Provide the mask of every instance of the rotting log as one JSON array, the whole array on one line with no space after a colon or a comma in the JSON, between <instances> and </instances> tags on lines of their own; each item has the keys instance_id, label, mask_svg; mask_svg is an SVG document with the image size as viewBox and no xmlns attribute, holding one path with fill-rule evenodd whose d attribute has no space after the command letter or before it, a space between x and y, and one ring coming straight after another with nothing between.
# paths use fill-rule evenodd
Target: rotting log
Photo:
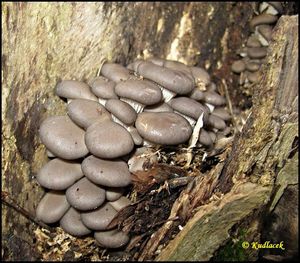
<instances>
[{"instance_id":1,"label":"rotting log","mask_svg":"<svg viewBox=\"0 0 300 263\"><path fill-rule=\"evenodd\" d=\"M230 229L235 225L244 220L258 210L262 210L265 217L274 209L287 187L298 184L298 155L294 153L298 146L298 16L282 16L273 32L273 39L268 52L267 63L263 69L264 74L259 84L255 87L252 110L241 133L234 142L231 150L220 174L218 183L214 191L225 194L220 199L198 207L196 213L188 222L180 233L162 251L156 260L171 261L210 260L220 246L224 245L229 238ZM298 242L296 226L298 225L297 216L292 216L293 221L285 229L289 237L287 247L292 249L291 254L297 253ZM285 205L284 214L298 215L297 207ZM298 195L296 191L287 201L293 204L297 203ZM264 233L263 237L276 241L269 233ZM286 251L285 257L292 256ZM204 187L210 187L210 183ZM261 222L265 218L259 218Z\"/></svg>"}]
</instances>

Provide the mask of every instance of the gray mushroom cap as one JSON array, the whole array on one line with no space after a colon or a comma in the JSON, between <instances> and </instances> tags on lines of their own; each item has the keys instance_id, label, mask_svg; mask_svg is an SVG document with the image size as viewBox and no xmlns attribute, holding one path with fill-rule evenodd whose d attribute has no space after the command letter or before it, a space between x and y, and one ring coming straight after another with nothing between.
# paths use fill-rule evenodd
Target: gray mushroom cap
<instances>
[{"instance_id":1,"label":"gray mushroom cap","mask_svg":"<svg viewBox=\"0 0 300 263\"><path fill-rule=\"evenodd\" d=\"M104 106L97 102L87 100L83 99L75 99L70 102L67 107L67 113L69 116L77 125L86 129L91 125L96 122L106 120L111 120L111 116L109 112L106 110Z\"/></svg>"},{"instance_id":2,"label":"gray mushroom cap","mask_svg":"<svg viewBox=\"0 0 300 263\"><path fill-rule=\"evenodd\" d=\"M213 143L213 141L211 137L207 131L205 129L201 128L199 135L198 141L203 145L207 146L211 146Z\"/></svg>"},{"instance_id":3,"label":"gray mushroom cap","mask_svg":"<svg viewBox=\"0 0 300 263\"><path fill-rule=\"evenodd\" d=\"M73 159L77 159L85 156L89 152L85 144L84 137L85 131L72 122L72 120L67 116L51 116L44 120L40 126L39 132L40 138L43 144L56 156L68 160Z\"/></svg>"},{"instance_id":4,"label":"gray mushroom cap","mask_svg":"<svg viewBox=\"0 0 300 263\"><path fill-rule=\"evenodd\" d=\"M278 19L278 17L274 15L264 13L254 17L250 22L250 27L253 32L255 28L255 27L262 24L271 24L275 23Z\"/></svg>"},{"instance_id":5,"label":"gray mushroom cap","mask_svg":"<svg viewBox=\"0 0 300 263\"><path fill-rule=\"evenodd\" d=\"M54 190L64 190L72 185L83 176L80 163L73 162L60 159L56 158L57 159L53 159L43 166L37 174L36 177L37 180L43 187Z\"/></svg>"},{"instance_id":6,"label":"gray mushroom cap","mask_svg":"<svg viewBox=\"0 0 300 263\"><path fill-rule=\"evenodd\" d=\"M129 126L130 125L132 125L135 121L137 117L137 114L135 110L128 104L127 103L117 99L109 99L106 103L105 105L106 109L110 112L116 117L123 123Z\"/></svg>"},{"instance_id":7,"label":"gray mushroom cap","mask_svg":"<svg viewBox=\"0 0 300 263\"><path fill-rule=\"evenodd\" d=\"M145 62L140 63L137 69L138 73L144 77L153 81L157 83L163 87L169 90L178 94L186 94L192 91L194 87L194 83L188 75L181 71L176 71L163 67L154 64L150 62L145 61Z\"/></svg>"},{"instance_id":8,"label":"gray mushroom cap","mask_svg":"<svg viewBox=\"0 0 300 263\"><path fill-rule=\"evenodd\" d=\"M135 125L140 135L147 140L154 143L165 145L174 145L186 142L190 137L192 133L192 129L188 121L181 116L175 113L165 112L154 113L150 112L143 112L138 115Z\"/></svg>"},{"instance_id":9,"label":"gray mushroom cap","mask_svg":"<svg viewBox=\"0 0 300 263\"><path fill-rule=\"evenodd\" d=\"M103 122L98 122L91 125L87 130L85 135L85 139L86 145L92 154L98 157L110 159L111 158L117 158L125 155L131 152L134 146L134 143L130 134L125 128L118 124L111 121L107 121Z\"/></svg>"},{"instance_id":10,"label":"gray mushroom cap","mask_svg":"<svg viewBox=\"0 0 300 263\"><path fill-rule=\"evenodd\" d=\"M212 113L216 116L220 117L221 118L226 121L229 121L231 118L231 116L225 108L219 107L217 108L215 108Z\"/></svg>"},{"instance_id":11,"label":"gray mushroom cap","mask_svg":"<svg viewBox=\"0 0 300 263\"><path fill-rule=\"evenodd\" d=\"M114 82L118 82L126 80L130 77L130 73L128 69L119 64L115 63L104 63L101 69L101 74L108 79L114 81Z\"/></svg>"},{"instance_id":12,"label":"gray mushroom cap","mask_svg":"<svg viewBox=\"0 0 300 263\"><path fill-rule=\"evenodd\" d=\"M195 100L198 101L203 101L205 96L204 92L198 88L194 88L190 94L189 95L190 98Z\"/></svg>"},{"instance_id":13,"label":"gray mushroom cap","mask_svg":"<svg viewBox=\"0 0 300 263\"><path fill-rule=\"evenodd\" d=\"M105 200L105 190L91 182L88 178L84 177L77 182L66 190L66 196L69 203L75 208L79 210L85 211L94 209L102 205Z\"/></svg>"},{"instance_id":14,"label":"gray mushroom cap","mask_svg":"<svg viewBox=\"0 0 300 263\"><path fill-rule=\"evenodd\" d=\"M164 102L160 102L160 103L150 106L145 107L144 110L146 112L173 112L173 111L172 107L168 106L170 105Z\"/></svg>"},{"instance_id":15,"label":"gray mushroom cap","mask_svg":"<svg viewBox=\"0 0 300 263\"><path fill-rule=\"evenodd\" d=\"M221 130L225 129L226 128L226 124L224 120L221 118L213 114L210 114L208 120L208 125L209 125L216 128L216 129Z\"/></svg>"},{"instance_id":16,"label":"gray mushroom cap","mask_svg":"<svg viewBox=\"0 0 300 263\"><path fill-rule=\"evenodd\" d=\"M117 248L121 247L125 245L129 242L129 236L125 233L116 229L112 229L114 230L104 231L99 231L95 232L94 236L98 243L102 246L106 248Z\"/></svg>"},{"instance_id":17,"label":"gray mushroom cap","mask_svg":"<svg viewBox=\"0 0 300 263\"><path fill-rule=\"evenodd\" d=\"M213 105L217 106L221 106L225 104L226 103L225 98L220 95L217 93L213 91L206 91L205 94L205 99L204 97L205 102L206 102Z\"/></svg>"},{"instance_id":18,"label":"gray mushroom cap","mask_svg":"<svg viewBox=\"0 0 300 263\"><path fill-rule=\"evenodd\" d=\"M244 71L246 67L246 66L243 60L236 60L238 61L234 61L234 62L231 67L231 68L234 73L238 73L238 74Z\"/></svg>"},{"instance_id":19,"label":"gray mushroom cap","mask_svg":"<svg viewBox=\"0 0 300 263\"><path fill-rule=\"evenodd\" d=\"M90 229L95 230L105 230L106 228L112 220L117 213L117 211L108 203L104 203L102 206L92 211L84 212L81 213L81 219L84 225Z\"/></svg>"},{"instance_id":20,"label":"gray mushroom cap","mask_svg":"<svg viewBox=\"0 0 300 263\"><path fill-rule=\"evenodd\" d=\"M267 48L263 47L254 48L254 47L252 48L248 48L247 52L249 57L255 59L259 59L264 58L267 54Z\"/></svg>"},{"instance_id":21,"label":"gray mushroom cap","mask_svg":"<svg viewBox=\"0 0 300 263\"><path fill-rule=\"evenodd\" d=\"M139 80L135 79L133 80L129 80L121 82L116 85L115 90L116 94L121 97L136 101L144 105L152 105L158 103L162 100L162 93L160 89L156 84L149 81L143 80Z\"/></svg>"},{"instance_id":22,"label":"gray mushroom cap","mask_svg":"<svg viewBox=\"0 0 300 263\"><path fill-rule=\"evenodd\" d=\"M204 69L200 67L190 67L191 69L192 74L195 80L195 83L199 85L204 84L202 85L207 86L209 85L211 81L210 76L205 69Z\"/></svg>"},{"instance_id":23,"label":"gray mushroom cap","mask_svg":"<svg viewBox=\"0 0 300 263\"><path fill-rule=\"evenodd\" d=\"M259 70L261 66L261 63L253 62L254 61L250 61L246 63L246 69L249 71L254 72Z\"/></svg>"},{"instance_id":24,"label":"gray mushroom cap","mask_svg":"<svg viewBox=\"0 0 300 263\"><path fill-rule=\"evenodd\" d=\"M131 175L127 165L124 161L116 159L114 160L103 160L98 158L94 156L86 157L82 163L82 169L84 174L93 182L100 185L112 187L125 187L131 183Z\"/></svg>"},{"instance_id":25,"label":"gray mushroom cap","mask_svg":"<svg viewBox=\"0 0 300 263\"><path fill-rule=\"evenodd\" d=\"M91 81L91 89L92 91L97 97L105 99L117 99L118 97L115 92L114 90L116 83L113 81L112 81L100 76Z\"/></svg>"},{"instance_id":26,"label":"gray mushroom cap","mask_svg":"<svg viewBox=\"0 0 300 263\"><path fill-rule=\"evenodd\" d=\"M272 27L269 25L261 25L257 27L259 33L268 41L270 41L272 37Z\"/></svg>"},{"instance_id":27,"label":"gray mushroom cap","mask_svg":"<svg viewBox=\"0 0 300 263\"><path fill-rule=\"evenodd\" d=\"M109 201L115 201L119 199L123 194L125 189L122 187L106 187L106 199Z\"/></svg>"},{"instance_id":28,"label":"gray mushroom cap","mask_svg":"<svg viewBox=\"0 0 300 263\"><path fill-rule=\"evenodd\" d=\"M68 203L65 195L64 192L54 191L48 191L43 197L39 203L36 210L36 218L42 221L47 224L55 223L56 222L60 220L69 208L70 204Z\"/></svg>"},{"instance_id":29,"label":"gray mushroom cap","mask_svg":"<svg viewBox=\"0 0 300 263\"><path fill-rule=\"evenodd\" d=\"M108 203L117 211L119 211L128 206L131 204L131 201L127 198L123 196L121 196L118 200L112 201Z\"/></svg>"},{"instance_id":30,"label":"gray mushroom cap","mask_svg":"<svg viewBox=\"0 0 300 263\"><path fill-rule=\"evenodd\" d=\"M60 226L68 233L74 236L83 236L87 235L91 233L91 230L84 225L81 220L81 216L79 212L75 209L72 207L70 207L70 208L60 221Z\"/></svg>"},{"instance_id":31,"label":"gray mushroom cap","mask_svg":"<svg viewBox=\"0 0 300 263\"><path fill-rule=\"evenodd\" d=\"M169 103L172 108L177 111L183 114L196 120L197 120L202 113L204 113L204 119L205 121L208 117L209 112L208 112L207 108L200 103L193 99L186 97L177 97L172 99L171 99Z\"/></svg>"},{"instance_id":32,"label":"gray mushroom cap","mask_svg":"<svg viewBox=\"0 0 300 263\"><path fill-rule=\"evenodd\" d=\"M89 86L85 83L80 81L70 80L64 80L57 84L56 89L56 94L61 97L63 97L69 99L77 99L79 98L97 101L97 97L92 93Z\"/></svg>"},{"instance_id":33,"label":"gray mushroom cap","mask_svg":"<svg viewBox=\"0 0 300 263\"><path fill-rule=\"evenodd\" d=\"M248 47L261 47L261 44L258 38L256 37L258 36L252 35L248 38L246 45Z\"/></svg>"}]
</instances>

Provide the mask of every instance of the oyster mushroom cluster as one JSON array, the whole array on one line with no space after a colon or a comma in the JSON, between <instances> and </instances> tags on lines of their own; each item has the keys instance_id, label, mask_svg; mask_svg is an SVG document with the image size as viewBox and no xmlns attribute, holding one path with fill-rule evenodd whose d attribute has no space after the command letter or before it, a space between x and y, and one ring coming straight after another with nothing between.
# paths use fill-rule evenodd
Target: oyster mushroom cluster
<instances>
[{"instance_id":1,"label":"oyster mushroom cluster","mask_svg":"<svg viewBox=\"0 0 300 263\"><path fill-rule=\"evenodd\" d=\"M272 35L272 30L279 17L279 15L283 13L283 8L280 2L263 2L259 4L258 12L259 14L253 17L249 24L251 32L252 32L248 39L247 38L246 46L242 48L237 52L241 59L237 60L232 64L231 68L233 72L240 75L239 85L244 87L248 87L260 81L260 69L261 65L265 63L265 58L267 54L267 48L269 45Z\"/></svg>"},{"instance_id":2,"label":"oyster mushroom cluster","mask_svg":"<svg viewBox=\"0 0 300 263\"><path fill-rule=\"evenodd\" d=\"M131 204L130 200L124 196L127 187L131 182L131 172L144 169L142 159L133 159L132 156L142 155L154 145L171 145L188 144L191 137L195 135L194 129L201 118L202 126L196 137L198 146L203 147L208 151L213 150L216 142L230 133L230 114L226 111L225 100L216 90L216 85L212 82L208 73L200 67L191 67L179 62L155 58L145 60L137 60L125 67L115 63L105 62L100 70L101 76L90 81L89 85L83 82L72 80L61 81L56 87L56 94L62 98L67 99L67 114L63 116L50 116L41 123L39 131L40 139L46 147L50 161L40 169L36 177L39 184L48 190L37 207L36 215L38 219L48 224L59 222L60 226L68 233L75 236L83 236L93 233L95 238L102 247L115 248L124 246L129 240L129 235L117 229L106 229L118 211Z\"/></svg>"}]
</instances>

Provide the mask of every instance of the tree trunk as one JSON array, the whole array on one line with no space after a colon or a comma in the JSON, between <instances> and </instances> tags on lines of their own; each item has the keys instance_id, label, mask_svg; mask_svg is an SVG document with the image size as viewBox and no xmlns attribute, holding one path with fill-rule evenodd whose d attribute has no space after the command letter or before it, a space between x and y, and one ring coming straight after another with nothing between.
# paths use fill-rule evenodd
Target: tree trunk
<instances>
[{"instance_id":1,"label":"tree trunk","mask_svg":"<svg viewBox=\"0 0 300 263\"><path fill-rule=\"evenodd\" d=\"M144 57L151 55L182 61L190 65L197 65L205 67L217 83L221 84L221 79L230 78L230 64L236 58L235 50L240 47L244 37L248 34L248 21L252 17L254 4L248 3L115 3L24 3L2 3L2 30L3 34L2 53L2 143L2 194L6 194L18 204L34 215L37 204L43 194L42 190L35 180L35 174L47 161L44 147L37 136L40 123L48 116L65 114L65 105L53 92L57 82L62 79L73 79L86 81L96 75L101 62L105 59L124 64L131 62L139 56ZM233 150L221 174L220 190L227 193L225 200L237 200L237 196L231 195L236 187L240 193L239 204L250 203L247 209L223 229L230 229L234 221L245 217L247 213L260 206L272 189L273 183L265 187L258 186L248 183L244 186L232 186L231 181L234 169L239 172L234 177L239 183L243 174L252 174L256 179L260 173L262 178L275 178L274 167L283 170L289 148L295 136L297 116L285 111L284 106L297 102L287 100L296 92L290 75L293 61L286 58L294 57L294 48L290 48L292 36L281 38L280 33L285 37L291 29L283 30L285 22L281 22L272 47L277 57L269 57L270 63L276 61L278 67L271 71L265 70L266 74L255 94L253 111L241 136L234 144L233 149L250 149L244 157ZM39 257L33 244L33 232L36 226L21 214L2 204L2 258L6 260L33 260ZM234 105L239 106L247 101L241 91L230 85L228 89L230 96L235 99ZM253 200L243 191L246 186L251 189L260 196L259 200ZM259 121L275 109L278 117L268 118L265 125L261 126ZM268 155L280 152L278 163ZM255 146L249 138L261 138L261 142ZM163 258L171 258L173 254L162 253ZM283 116L287 116L285 124L279 123ZM254 149L260 150L260 158L253 159L258 151ZM262 91L268 92L268 96L259 96ZM210 207L211 217L215 208ZM218 178L212 178L215 186ZM228 208L222 200L225 212ZM269 138L275 130L274 139ZM283 91L290 96L281 96ZM267 161L261 163L262 157ZM264 102L262 97L269 99ZM268 86L262 83L273 84ZM277 72L273 77L272 72ZM269 144L264 144L269 139Z\"/></svg>"}]
</instances>

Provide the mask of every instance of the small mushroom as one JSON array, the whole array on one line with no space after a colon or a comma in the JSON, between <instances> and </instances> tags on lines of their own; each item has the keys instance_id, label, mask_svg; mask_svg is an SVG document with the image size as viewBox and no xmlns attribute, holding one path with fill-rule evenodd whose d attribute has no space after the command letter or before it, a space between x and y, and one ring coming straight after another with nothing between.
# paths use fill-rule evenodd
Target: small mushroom
<instances>
[{"instance_id":1,"label":"small mushroom","mask_svg":"<svg viewBox=\"0 0 300 263\"><path fill-rule=\"evenodd\" d=\"M258 35L260 41L263 46L268 46L270 41L272 37L272 27L269 25L261 25L257 27L257 31Z\"/></svg>"},{"instance_id":2,"label":"small mushroom","mask_svg":"<svg viewBox=\"0 0 300 263\"><path fill-rule=\"evenodd\" d=\"M194 88L190 94L189 95L190 98L195 100L198 101L204 101L205 96L203 91L198 88Z\"/></svg>"},{"instance_id":3,"label":"small mushroom","mask_svg":"<svg viewBox=\"0 0 300 263\"><path fill-rule=\"evenodd\" d=\"M238 74L244 71L246 67L246 66L243 60L238 60L236 61L232 64L231 69L234 73L238 73Z\"/></svg>"},{"instance_id":4,"label":"small mushroom","mask_svg":"<svg viewBox=\"0 0 300 263\"><path fill-rule=\"evenodd\" d=\"M206 121L208 117L209 113L209 112L205 106L195 100L192 99L187 97L176 97L169 101L170 106L177 112L181 114L188 120L192 127L193 126L195 125L196 121L203 112L204 114L204 121Z\"/></svg>"},{"instance_id":5,"label":"small mushroom","mask_svg":"<svg viewBox=\"0 0 300 263\"><path fill-rule=\"evenodd\" d=\"M264 13L254 17L250 22L250 28L253 32L254 31L256 26L264 24L271 24L275 23L278 19L278 17L274 15Z\"/></svg>"},{"instance_id":6,"label":"small mushroom","mask_svg":"<svg viewBox=\"0 0 300 263\"><path fill-rule=\"evenodd\" d=\"M142 76L157 83L162 87L162 91L165 102L169 100L177 94L186 94L192 91L194 87L194 83L184 72L172 70L161 66L156 65L150 62L145 61L145 62L140 63L136 71Z\"/></svg>"},{"instance_id":7,"label":"small mushroom","mask_svg":"<svg viewBox=\"0 0 300 263\"><path fill-rule=\"evenodd\" d=\"M114 230L104 231L96 231L94 235L95 238L100 245L106 248L117 248L121 247L125 245L129 242L129 236L123 232L116 229L112 229Z\"/></svg>"},{"instance_id":8,"label":"small mushroom","mask_svg":"<svg viewBox=\"0 0 300 263\"><path fill-rule=\"evenodd\" d=\"M228 112L225 108L219 107L217 109L216 107L212 113L214 113L212 114L221 118L225 121L229 121L231 118L230 114Z\"/></svg>"},{"instance_id":9,"label":"small mushroom","mask_svg":"<svg viewBox=\"0 0 300 263\"><path fill-rule=\"evenodd\" d=\"M66 197L64 193L65 192L54 191L50 191L45 194L39 203L36 210L36 217L37 219L42 221L47 224L55 223L56 222L60 220L67 211L69 209L70 205L67 201Z\"/></svg>"},{"instance_id":10,"label":"small mushroom","mask_svg":"<svg viewBox=\"0 0 300 263\"><path fill-rule=\"evenodd\" d=\"M261 66L261 64L256 62L250 61L246 63L246 69L251 72L254 72L259 70Z\"/></svg>"},{"instance_id":11,"label":"small mushroom","mask_svg":"<svg viewBox=\"0 0 300 263\"><path fill-rule=\"evenodd\" d=\"M79 237L87 235L91 233L92 231L83 224L81 220L81 216L80 214L77 210L72 207L70 207L70 208L60 221L60 225L63 229L66 232L74 236L78 236Z\"/></svg>"},{"instance_id":12,"label":"small mushroom","mask_svg":"<svg viewBox=\"0 0 300 263\"><path fill-rule=\"evenodd\" d=\"M219 130L222 130L226 128L226 124L224 120L221 118L213 114L210 114L208 120L207 124L210 126L214 127Z\"/></svg>"},{"instance_id":13,"label":"small mushroom","mask_svg":"<svg viewBox=\"0 0 300 263\"><path fill-rule=\"evenodd\" d=\"M102 75L103 76L110 80L111 80L117 83L129 79L130 75L130 73L128 69L119 64L115 63L107 63L107 62L103 64L103 65L100 72Z\"/></svg>"},{"instance_id":14,"label":"small mushroom","mask_svg":"<svg viewBox=\"0 0 300 263\"><path fill-rule=\"evenodd\" d=\"M260 75L261 76L259 71L255 71L257 72L249 72L247 75L248 80L252 83L258 83L260 79Z\"/></svg>"},{"instance_id":15,"label":"small mushroom","mask_svg":"<svg viewBox=\"0 0 300 263\"><path fill-rule=\"evenodd\" d=\"M73 207L79 210L85 211L95 209L101 205L105 200L105 190L102 188L96 185L92 182L86 177L84 177L81 179L66 190L66 196L68 201L71 205Z\"/></svg>"},{"instance_id":16,"label":"small mushroom","mask_svg":"<svg viewBox=\"0 0 300 263\"><path fill-rule=\"evenodd\" d=\"M50 161L42 167L36 176L37 181L44 187L49 189L56 190L64 190L72 185L83 176L80 163L72 162L57 158Z\"/></svg>"},{"instance_id":17,"label":"small mushroom","mask_svg":"<svg viewBox=\"0 0 300 263\"><path fill-rule=\"evenodd\" d=\"M85 83L80 81L70 80L64 80L57 84L56 89L56 94L61 97L69 99L79 99L79 98L91 100L96 101L98 100L96 96L92 93L89 86Z\"/></svg>"},{"instance_id":18,"label":"small mushroom","mask_svg":"<svg viewBox=\"0 0 300 263\"><path fill-rule=\"evenodd\" d=\"M120 198L123 194L125 189L123 188L125 187L108 187L104 188L106 189L106 200L111 201L115 201Z\"/></svg>"},{"instance_id":19,"label":"small mushroom","mask_svg":"<svg viewBox=\"0 0 300 263\"><path fill-rule=\"evenodd\" d=\"M93 182L100 185L111 187L125 187L131 183L131 175L128 169L127 164L123 161L118 159L110 160L104 160L91 155L83 160L82 165L82 169L84 174Z\"/></svg>"},{"instance_id":20,"label":"small mushroom","mask_svg":"<svg viewBox=\"0 0 300 263\"><path fill-rule=\"evenodd\" d=\"M145 139L153 143L165 145L174 145L186 142L192 134L192 129L189 123L181 116L175 113L165 112L154 113L152 112L143 112L138 115L135 125L140 135Z\"/></svg>"},{"instance_id":21,"label":"small mushroom","mask_svg":"<svg viewBox=\"0 0 300 263\"><path fill-rule=\"evenodd\" d=\"M212 145L213 143L213 141L211 137L207 131L203 128L201 128L199 135L198 142L203 145L208 147Z\"/></svg>"},{"instance_id":22,"label":"small mushroom","mask_svg":"<svg viewBox=\"0 0 300 263\"><path fill-rule=\"evenodd\" d=\"M130 134L131 134L133 141L135 145L142 145L143 143L143 139L140 135L135 127L131 126L129 127L127 128L129 129L127 129Z\"/></svg>"},{"instance_id":23,"label":"small mushroom","mask_svg":"<svg viewBox=\"0 0 300 263\"><path fill-rule=\"evenodd\" d=\"M261 47L261 44L259 40L256 35L251 35L248 39L246 45L246 46L251 48L252 47Z\"/></svg>"},{"instance_id":24,"label":"small mushroom","mask_svg":"<svg viewBox=\"0 0 300 263\"><path fill-rule=\"evenodd\" d=\"M112 81L100 76L92 80L90 85L91 87L92 92L99 98L99 102L103 105L104 105L107 99L118 99L118 97L115 92L114 90L116 83L113 81Z\"/></svg>"},{"instance_id":25,"label":"small mushroom","mask_svg":"<svg viewBox=\"0 0 300 263\"><path fill-rule=\"evenodd\" d=\"M76 159L83 157L89 152L85 144L84 137L84 131L75 124L72 121L68 116L51 116L44 120L40 126L39 132L40 138L43 144L56 156L67 160Z\"/></svg>"},{"instance_id":26,"label":"small mushroom","mask_svg":"<svg viewBox=\"0 0 300 263\"><path fill-rule=\"evenodd\" d=\"M211 138L213 143L215 142L217 137L215 132L212 131L208 131L208 135L209 134Z\"/></svg>"},{"instance_id":27,"label":"small mushroom","mask_svg":"<svg viewBox=\"0 0 300 263\"><path fill-rule=\"evenodd\" d=\"M109 112L105 109L105 107L97 102L84 99L76 99L71 102L70 102L67 107L67 113L74 123L83 128L86 129L95 122L107 120L111 120L111 116Z\"/></svg>"},{"instance_id":28,"label":"small mushroom","mask_svg":"<svg viewBox=\"0 0 300 263\"><path fill-rule=\"evenodd\" d=\"M110 205L117 211L119 211L128 206L131 204L131 201L127 198L123 196L121 196L118 200L109 202Z\"/></svg>"},{"instance_id":29,"label":"small mushroom","mask_svg":"<svg viewBox=\"0 0 300 263\"><path fill-rule=\"evenodd\" d=\"M134 143L130 134L126 129L119 124L111 121L106 121L100 122L95 123L88 127L85 136L85 142L87 147L92 154L98 157L103 158L117 158L121 156L125 155L131 152L134 146Z\"/></svg>"},{"instance_id":30,"label":"small mushroom","mask_svg":"<svg viewBox=\"0 0 300 263\"><path fill-rule=\"evenodd\" d=\"M130 126L134 123L137 117L137 113L136 112L130 105L123 101L116 99L110 99L106 102L105 106L108 111L113 114L113 120L117 122L122 125L126 124L125 125L125 127Z\"/></svg>"},{"instance_id":31,"label":"small mushroom","mask_svg":"<svg viewBox=\"0 0 300 263\"><path fill-rule=\"evenodd\" d=\"M105 230L106 228L112 220L117 213L117 212L112 206L110 203L106 203L92 211L84 212L81 213L81 220L84 225L90 229L95 230Z\"/></svg>"},{"instance_id":32,"label":"small mushroom","mask_svg":"<svg viewBox=\"0 0 300 263\"><path fill-rule=\"evenodd\" d=\"M159 103L162 99L162 93L159 87L154 83L149 81L133 79L121 82L116 85L115 90L116 94L121 97L121 99L132 106L138 113L142 111L145 105L153 105Z\"/></svg>"},{"instance_id":33,"label":"small mushroom","mask_svg":"<svg viewBox=\"0 0 300 263\"><path fill-rule=\"evenodd\" d=\"M248 48L248 56L251 58L255 59L259 59L264 58L267 54L267 49L264 47L261 47L257 48Z\"/></svg>"},{"instance_id":34,"label":"small mushroom","mask_svg":"<svg viewBox=\"0 0 300 263\"><path fill-rule=\"evenodd\" d=\"M207 103L211 104L215 106L221 106L225 104L226 103L225 98L220 95L216 92L212 91L208 91L204 92L205 97L204 100Z\"/></svg>"},{"instance_id":35,"label":"small mushroom","mask_svg":"<svg viewBox=\"0 0 300 263\"><path fill-rule=\"evenodd\" d=\"M193 66L195 67L190 67L191 71L195 81L196 85L196 86L201 87L205 90L205 86L206 87L210 84L211 78L210 80L210 75L208 74L206 70L200 67L197 67Z\"/></svg>"}]
</instances>

